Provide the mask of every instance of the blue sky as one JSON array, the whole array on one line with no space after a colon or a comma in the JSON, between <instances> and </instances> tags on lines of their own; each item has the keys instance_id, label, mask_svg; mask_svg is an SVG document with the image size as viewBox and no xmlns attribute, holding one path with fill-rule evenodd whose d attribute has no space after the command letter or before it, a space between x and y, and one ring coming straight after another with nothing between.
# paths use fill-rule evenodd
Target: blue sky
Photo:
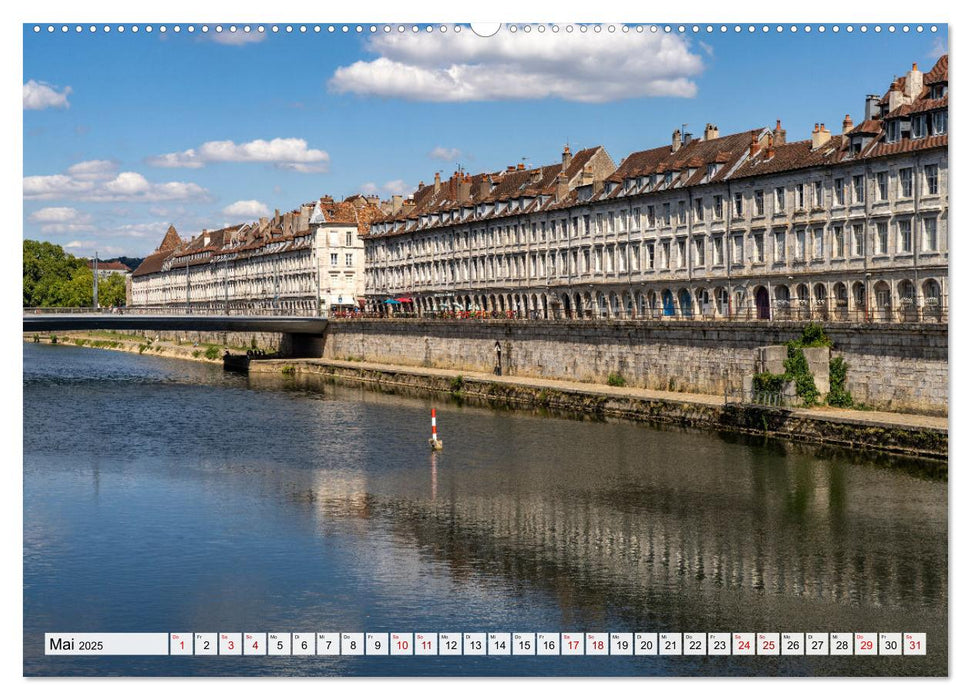
<instances>
[{"instance_id":1,"label":"blue sky","mask_svg":"<svg viewBox=\"0 0 971 700\"><path fill-rule=\"evenodd\" d=\"M715 33L613 32L502 32L488 40L467 31L384 33L298 33L235 34L158 32L90 33L35 32L24 26L24 237L52 241L79 255L144 255L155 248L170 222L185 236L222 225L251 220L275 208L290 209L325 194L340 196L362 192L409 194L421 179L429 183L437 169L450 174L459 162L470 172L500 169L523 159L534 166L557 161L565 141L576 149L602 143L618 164L628 153L668 143L672 130L684 123L697 135L712 121L724 135L782 121L790 140L808 138L815 121L837 131L846 112L859 122L866 93L881 93L915 61L926 71L946 48L946 26L935 32L855 32L792 32Z\"/></svg>"}]
</instances>

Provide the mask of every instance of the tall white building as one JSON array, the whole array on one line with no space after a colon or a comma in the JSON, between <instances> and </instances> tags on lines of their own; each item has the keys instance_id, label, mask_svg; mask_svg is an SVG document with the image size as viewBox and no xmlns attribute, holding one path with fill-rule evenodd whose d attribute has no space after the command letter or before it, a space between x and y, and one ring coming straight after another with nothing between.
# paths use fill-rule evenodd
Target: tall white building
<instances>
[{"instance_id":1,"label":"tall white building","mask_svg":"<svg viewBox=\"0 0 971 700\"><path fill-rule=\"evenodd\" d=\"M925 74L915 66L882 96L868 95L862 121L855 127L848 113L836 133L817 123L808 140L789 142L780 123L722 137L711 123L697 139L675 130L670 144L631 154L616 169L602 148L563 154L562 163L535 169L518 168L473 176L459 173L416 192L413 200L395 213L376 220L366 236L366 294L371 309L379 312L386 297L408 297L421 312L465 310L542 317L819 319L937 321L946 318L948 258L948 61L945 55Z\"/></svg>"},{"instance_id":2,"label":"tall white building","mask_svg":"<svg viewBox=\"0 0 971 700\"><path fill-rule=\"evenodd\" d=\"M357 196L338 203L328 196L295 210L254 222L201 233L185 243L171 226L157 250L146 258L132 275L131 302L133 306L168 306L223 313L236 313L274 311L291 314L326 315L339 311L357 308L363 303L364 251L360 233L366 231L369 221L381 213L374 200Z\"/></svg>"}]
</instances>

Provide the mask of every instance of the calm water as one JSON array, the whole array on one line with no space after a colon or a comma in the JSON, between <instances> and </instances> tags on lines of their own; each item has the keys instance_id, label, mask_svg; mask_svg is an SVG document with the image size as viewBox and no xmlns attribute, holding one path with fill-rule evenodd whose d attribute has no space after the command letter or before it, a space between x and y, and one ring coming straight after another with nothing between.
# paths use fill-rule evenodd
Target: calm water
<instances>
[{"instance_id":1,"label":"calm water","mask_svg":"<svg viewBox=\"0 0 971 700\"><path fill-rule=\"evenodd\" d=\"M439 427L447 449L430 456L427 445L430 401L275 377L236 377L206 365L82 348L24 344L24 642L26 674L279 675L708 675L939 675L947 673L947 483L850 453L626 424L580 421L438 402ZM364 631L926 631L929 656L868 658L542 657L282 658L44 657L43 632Z\"/></svg>"}]
</instances>

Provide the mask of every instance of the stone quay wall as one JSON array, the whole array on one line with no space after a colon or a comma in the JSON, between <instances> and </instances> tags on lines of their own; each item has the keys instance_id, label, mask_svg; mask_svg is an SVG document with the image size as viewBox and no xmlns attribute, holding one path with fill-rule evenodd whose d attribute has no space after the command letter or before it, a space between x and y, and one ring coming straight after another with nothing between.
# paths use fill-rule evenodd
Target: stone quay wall
<instances>
[{"instance_id":1,"label":"stone quay wall","mask_svg":"<svg viewBox=\"0 0 971 700\"><path fill-rule=\"evenodd\" d=\"M323 358L483 372L493 371L497 357L495 346L499 342L503 374L607 384L609 375L621 375L628 386L716 395L741 392L745 378L759 370L759 347L782 344L801 336L802 322L609 321L494 321L390 319L331 321L325 338ZM832 356L843 356L848 366L847 387L856 401L881 410L947 415L948 396L948 334L946 325L824 323L824 328L833 342Z\"/></svg>"}]
</instances>

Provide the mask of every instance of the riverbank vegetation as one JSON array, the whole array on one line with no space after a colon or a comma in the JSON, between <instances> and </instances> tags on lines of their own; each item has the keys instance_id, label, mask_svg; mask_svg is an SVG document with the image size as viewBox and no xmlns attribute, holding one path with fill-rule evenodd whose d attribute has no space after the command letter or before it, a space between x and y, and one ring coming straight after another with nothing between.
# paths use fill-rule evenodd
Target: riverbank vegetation
<instances>
[{"instance_id":1,"label":"riverbank vegetation","mask_svg":"<svg viewBox=\"0 0 971 700\"><path fill-rule=\"evenodd\" d=\"M65 252L61 246L46 242L23 240L23 307L87 307L93 305L93 271L88 268L86 259L77 257ZM99 305L107 307L125 305L125 276L115 273L99 281Z\"/></svg>"}]
</instances>

